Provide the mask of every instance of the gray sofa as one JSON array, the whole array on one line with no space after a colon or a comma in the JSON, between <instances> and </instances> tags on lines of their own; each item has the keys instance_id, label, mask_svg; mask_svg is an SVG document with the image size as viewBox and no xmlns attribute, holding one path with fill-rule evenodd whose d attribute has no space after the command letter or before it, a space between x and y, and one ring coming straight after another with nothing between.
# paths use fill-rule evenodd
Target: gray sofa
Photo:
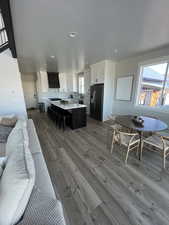
<instances>
[{"instance_id":1,"label":"gray sofa","mask_svg":"<svg viewBox=\"0 0 169 225\"><path fill-rule=\"evenodd\" d=\"M61 202L56 197L51 181L46 164L44 159L39 141L37 135L34 124L32 120L28 120L27 125L28 132L29 138L29 147L31 151L34 160L36 176L34 188L31 195L30 199L24 214L18 225L49 225L64 225L66 224L63 212L63 210ZM5 154L5 144L1 142L0 147L0 156L4 156Z\"/></svg>"}]
</instances>

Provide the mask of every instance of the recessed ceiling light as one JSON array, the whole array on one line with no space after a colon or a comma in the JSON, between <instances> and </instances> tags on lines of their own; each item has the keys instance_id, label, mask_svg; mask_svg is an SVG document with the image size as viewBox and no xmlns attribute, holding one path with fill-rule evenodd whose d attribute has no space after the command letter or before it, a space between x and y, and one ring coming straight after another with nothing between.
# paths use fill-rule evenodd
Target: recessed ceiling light
<instances>
[{"instance_id":1,"label":"recessed ceiling light","mask_svg":"<svg viewBox=\"0 0 169 225\"><path fill-rule=\"evenodd\" d=\"M55 56L53 55L50 56L51 58L55 58Z\"/></svg>"},{"instance_id":2,"label":"recessed ceiling light","mask_svg":"<svg viewBox=\"0 0 169 225\"><path fill-rule=\"evenodd\" d=\"M71 38L75 38L77 36L77 32L71 32L67 35Z\"/></svg>"}]
</instances>

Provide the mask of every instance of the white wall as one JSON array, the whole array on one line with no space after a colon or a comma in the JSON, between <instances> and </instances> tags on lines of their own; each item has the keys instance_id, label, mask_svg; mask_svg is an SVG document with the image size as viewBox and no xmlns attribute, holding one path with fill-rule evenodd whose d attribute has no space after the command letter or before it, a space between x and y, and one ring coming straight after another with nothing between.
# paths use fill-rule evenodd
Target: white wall
<instances>
[{"instance_id":1,"label":"white wall","mask_svg":"<svg viewBox=\"0 0 169 225\"><path fill-rule=\"evenodd\" d=\"M117 62L116 67L116 78L122 76L128 75L129 74L133 74L134 76L134 83L133 87L132 100L131 102L127 101L119 101L115 100L115 103L113 109L113 113L116 114L134 114L152 116L156 116L161 119L165 121L169 124L169 112L160 111L160 112L152 108L148 108L137 106L135 106L135 100L137 88L138 71L138 67L139 63L155 58L157 58L169 55L169 48L166 48L158 50L149 52L145 54L140 55L136 57L128 58L128 59Z\"/></svg>"},{"instance_id":2,"label":"white wall","mask_svg":"<svg viewBox=\"0 0 169 225\"><path fill-rule=\"evenodd\" d=\"M104 86L104 97L103 114L103 119L104 121L108 119L109 119L113 111L114 107L113 108L114 102L114 97L115 77L115 62L114 62L110 60L106 60L105 63L105 69Z\"/></svg>"},{"instance_id":3,"label":"white wall","mask_svg":"<svg viewBox=\"0 0 169 225\"><path fill-rule=\"evenodd\" d=\"M37 95L36 84L36 80L37 78L36 73L23 74L23 73L21 74L22 84L24 95L26 107L28 109L33 108L37 108Z\"/></svg>"},{"instance_id":4,"label":"white wall","mask_svg":"<svg viewBox=\"0 0 169 225\"><path fill-rule=\"evenodd\" d=\"M19 116L23 117L27 116L24 98L21 80L21 75L18 68L18 63L16 59L13 59L9 50L6 51L0 54L0 113L1 115L14 113Z\"/></svg>"}]
</instances>

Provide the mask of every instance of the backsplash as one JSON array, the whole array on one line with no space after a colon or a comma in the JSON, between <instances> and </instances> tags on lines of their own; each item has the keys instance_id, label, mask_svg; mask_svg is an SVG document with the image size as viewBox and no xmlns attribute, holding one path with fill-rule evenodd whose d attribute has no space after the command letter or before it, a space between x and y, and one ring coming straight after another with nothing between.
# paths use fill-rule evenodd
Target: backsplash
<instances>
[{"instance_id":1,"label":"backsplash","mask_svg":"<svg viewBox=\"0 0 169 225\"><path fill-rule=\"evenodd\" d=\"M45 98L70 98L70 95L72 95L74 99L79 99L79 94L76 92L60 92L59 89L50 89L48 90L50 91L46 92L39 93L38 99L39 97L39 101L41 101Z\"/></svg>"}]
</instances>

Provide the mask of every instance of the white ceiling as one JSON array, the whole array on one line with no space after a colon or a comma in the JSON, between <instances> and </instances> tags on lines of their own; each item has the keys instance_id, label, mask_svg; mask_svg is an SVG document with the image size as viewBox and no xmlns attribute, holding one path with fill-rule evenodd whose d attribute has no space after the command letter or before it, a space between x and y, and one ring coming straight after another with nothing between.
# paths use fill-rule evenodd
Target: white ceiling
<instances>
[{"instance_id":1,"label":"white ceiling","mask_svg":"<svg viewBox=\"0 0 169 225\"><path fill-rule=\"evenodd\" d=\"M169 44L169 0L56 0L11 0L11 7L12 11L16 44L20 65L21 72L34 72L43 69L47 66L48 70L63 72L79 71L83 69L85 64L91 64L104 59L119 59L134 55L144 51L164 46ZM78 32L78 36L73 39L68 37L68 33L73 31ZM51 55L55 55L55 59L50 58ZM117 53L114 52L115 49L119 49Z\"/></svg>"}]
</instances>

